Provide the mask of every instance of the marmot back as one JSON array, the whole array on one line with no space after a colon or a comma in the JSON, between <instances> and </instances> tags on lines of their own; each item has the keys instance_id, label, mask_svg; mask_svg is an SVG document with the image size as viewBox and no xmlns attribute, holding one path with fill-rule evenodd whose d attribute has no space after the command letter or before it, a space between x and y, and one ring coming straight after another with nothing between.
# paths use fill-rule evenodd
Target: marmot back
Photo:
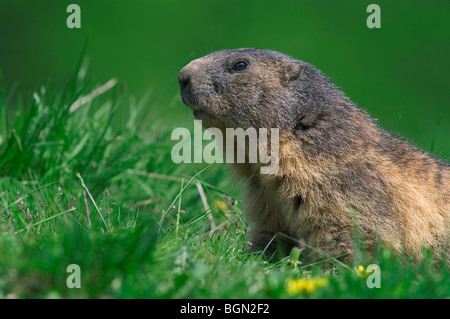
<instances>
[{"instance_id":1,"label":"marmot back","mask_svg":"<svg viewBox=\"0 0 450 319\"><path fill-rule=\"evenodd\" d=\"M179 76L181 101L193 109L194 117L202 120L205 127L216 127L223 131L227 128L279 128L279 168L275 174L260 174L261 163L249 163L233 164L235 171L247 180L246 212L255 225L250 231L251 250L271 252L278 246L267 244L277 235L287 253L294 245L304 248L302 256L314 258L323 253L339 256L353 253L355 224L359 227L359 234L369 251L373 251L378 244L387 245L399 252L403 251L417 259L421 258L421 246L427 247L435 252L448 254L450 209L450 167L448 163L417 148L407 141L378 127L368 113L359 108L319 71L310 65L278 52L254 49L221 50L193 61L181 70Z\"/></svg>"}]
</instances>

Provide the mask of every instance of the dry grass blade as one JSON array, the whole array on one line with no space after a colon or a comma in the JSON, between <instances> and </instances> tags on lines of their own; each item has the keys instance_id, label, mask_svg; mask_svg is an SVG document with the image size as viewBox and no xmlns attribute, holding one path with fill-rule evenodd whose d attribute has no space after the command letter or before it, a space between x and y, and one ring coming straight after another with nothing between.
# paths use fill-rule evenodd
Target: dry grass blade
<instances>
[{"instance_id":1,"label":"dry grass blade","mask_svg":"<svg viewBox=\"0 0 450 319\"><path fill-rule=\"evenodd\" d=\"M109 90L113 87L118 83L118 79L116 78L112 78L107 82L90 93L78 99L70 106L69 111L71 114L75 111L80 107L85 104L91 101L95 98L99 96Z\"/></svg>"},{"instance_id":2,"label":"dry grass blade","mask_svg":"<svg viewBox=\"0 0 450 319\"><path fill-rule=\"evenodd\" d=\"M210 221L211 229L213 231L216 227L213 216L210 213L210 208L204 191L201 182L194 179L199 173L192 177L189 181L185 187L187 187L192 181L196 186L207 216ZM139 171L128 169L126 173L132 174L149 177L149 178L153 178L171 181L182 182L186 179L178 177L171 176L155 173L151 173L143 171ZM208 165L205 169L209 167Z\"/></svg>"},{"instance_id":3,"label":"dry grass blade","mask_svg":"<svg viewBox=\"0 0 450 319\"><path fill-rule=\"evenodd\" d=\"M92 202L94 206L101 218L105 226L106 230L109 228L101 212L91 194L89 190L85 184L84 181L81 176L80 173L76 173L77 178L79 178L82 186Z\"/></svg>"}]
</instances>

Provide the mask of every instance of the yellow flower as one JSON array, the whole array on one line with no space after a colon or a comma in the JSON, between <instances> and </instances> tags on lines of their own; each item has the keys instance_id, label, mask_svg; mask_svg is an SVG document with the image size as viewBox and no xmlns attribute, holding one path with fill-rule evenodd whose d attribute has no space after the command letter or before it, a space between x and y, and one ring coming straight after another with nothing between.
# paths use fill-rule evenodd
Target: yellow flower
<instances>
[{"instance_id":1,"label":"yellow flower","mask_svg":"<svg viewBox=\"0 0 450 319\"><path fill-rule=\"evenodd\" d=\"M113 227L110 228L108 232L110 233L114 233L117 232L117 228L113 226Z\"/></svg>"},{"instance_id":2,"label":"yellow flower","mask_svg":"<svg viewBox=\"0 0 450 319\"><path fill-rule=\"evenodd\" d=\"M355 270L358 276L362 278L367 278L372 272L367 271L363 265L359 265L358 267L354 267Z\"/></svg>"},{"instance_id":3,"label":"yellow flower","mask_svg":"<svg viewBox=\"0 0 450 319\"><path fill-rule=\"evenodd\" d=\"M218 208L222 210L226 210L227 208L227 204L223 201L219 200L215 200L215 203Z\"/></svg>"},{"instance_id":4,"label":"yellow flower","mask_svg":"<svg viewBox=\"0 0 450 319\"><path fill-rule=\"evenodd\" d=\"M311 293L318 288L322 287L327 285L328 283L327 279L323 278L302 278L298 279L290 279L287 283L287 290L288 294L292 295L297 294L304 294L306 295Z\"/></svg>"}]
</instances>

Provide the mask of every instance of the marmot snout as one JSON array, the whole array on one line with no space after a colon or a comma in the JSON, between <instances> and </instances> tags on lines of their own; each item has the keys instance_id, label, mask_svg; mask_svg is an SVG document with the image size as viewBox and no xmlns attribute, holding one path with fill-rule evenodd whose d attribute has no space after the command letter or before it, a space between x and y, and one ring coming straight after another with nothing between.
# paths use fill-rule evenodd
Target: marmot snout
<instances>
[{"instance_id":1,"label":"marmot snout","mask_svg":"<svg viewBox=\"0 0 450 319\"><path fill-rule=\"evenodd\" d=\"M230 128L278 128L280 132L279 143L279 168L275 174L261 175L258 164L248 163L232 164L235 171L247 181L246 212L254 225L250 232L251 250L272 251L280 246L267 244L277 237L287 253L294 245L304 248L303 256L314 258L323 253L339 256L353 253L355 224L359 229L359 235L370 252L380 243L417 258L421 258L421 246L427 247L438 253L448 253L450 205L450 167L448 163L417 148L405 140L381 129L365 111L359 108L319 71L310 65L278 52L254 49L221 50L193 61L179 72L180 94L183 103L191 107L195 118L201 119L205 127Z\"/></svg>"}]
</instances>

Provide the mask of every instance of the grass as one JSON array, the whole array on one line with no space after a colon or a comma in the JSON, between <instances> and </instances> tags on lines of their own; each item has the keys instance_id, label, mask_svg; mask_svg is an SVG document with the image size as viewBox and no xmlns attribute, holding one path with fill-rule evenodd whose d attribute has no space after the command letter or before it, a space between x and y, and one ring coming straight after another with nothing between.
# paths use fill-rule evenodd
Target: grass
<instances>
[{"instance_id":1,"label":"grass","mask_svg":"<svg viewBox=\"0 0 450 319\"><path fill-rule=\"evenodd\" d=\"M249 226L241 202L242 185L231 179L225 166L217 164L207 166L174 164L170 158L172 128L154 120L148 126L143 119L153 118L151 112L147 111L145 98L138 102L124 97L114 79L98 87L84 79L85 67L81 61L77 71L63 92L53 92L49 85L41 87L24 101L11 106L13 90L0 94L0 298L446 298L450 297L450 271L443 265L435 265L429 255L421 263L415 263L402 256L395 256L387 249L383 249L371 260L357 261L354 266L341 264L332 256L312 265L302 263L301 252L294 250L290 256L271 262L246 253L246 233ZM362 263L364 269L371 263L379 264L381 271L381 288L367 288L364 271L354 269ZM68 289L66 282L68 276L67 267L72 264L80 265L81 272L81 288Z\"/></svg>"}]
</instances>

